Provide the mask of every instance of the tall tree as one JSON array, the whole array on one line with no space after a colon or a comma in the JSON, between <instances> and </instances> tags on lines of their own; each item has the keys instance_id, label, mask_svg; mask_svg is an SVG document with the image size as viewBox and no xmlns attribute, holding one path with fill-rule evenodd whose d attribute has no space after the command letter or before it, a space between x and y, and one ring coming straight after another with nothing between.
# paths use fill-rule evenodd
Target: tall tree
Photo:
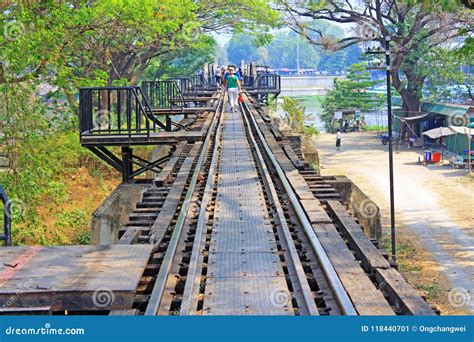
<instances>
[{"instance_id":1,"label":"tall tree","mask_svg":"<svg viewBox=\"0 0 474 342\"><path fill-rule=\"evenodd\" d=\"M241 60L262 63L266 62L264 58L260 53L256 39L252 35L240 33L240 34L233 35L231 39L227 43L225 47L229 61L237 65L240 65Z\"/></svg>"},{"instance_id":2,"label":"tall tree","mask_svg":"<svg viewBox=\"0 0 474 342\"><path fill-rule=\"evenodd\" d=\"M290 27L304 36L312 43L318 45L330 45L334 49L341 49L348 46L364 42L377 42L383 44L385 36L390 36L392 41L392 57L391 74L394 86L403 99L403 109L413 115L419 111L422 87L428 74L420 74L418 67L428 50L448 43L455 37L472 32L474 19L472 12L458 4L444 8L435 1L421 4L415 1L397 0L370 0L357 2L337 0L324 0L319 1L307 0L297 2L286 0L278 0L279 9L285 16ZM309 25L308 18L315 20L320 20L347 25L351 25L355 28L350 36L328 42L322 31Z\"/></svg>"},{"instance_id":3,"label":"tall tree","mask_svg":"<svg viewBox=\"0 0 474 342\"><path fill-rule=\"evenodd\" d=\"M291 31L279 31L275 36L272 42L266 46L268 53L268 64L275 68L290 68L295 69L297 66L297 49L299 49L299 56L300 68L317 68L320 60L320 55L319 51L305 40L300 38L297 34Z\"/></svg>"},{"instance_id":4,"label":"tall tree","mask_svg":"<svg viewBox=\"0 0 474 342\"><path fill-rule=\"evenodd\" d=\"M72 106L77 108L74 95L78 86L97 85L134 84L153 59L169 60L169 56L176 56L175 52L191 49L211 31L223 31L253 29L258 26L262 32L278 24L278 18L265 1L261 0L226 1L218 0L160 0L86 0L64 1L46 0L41 2L29 1L21 1L2 3L3 9L0 13L0 19L3 33L0 38L0 46L2 50L2 62L0 66L0 83L11 82L22 82L28 80L43 81L57 85L66 93Z\"/></svg>"}]
</instances>

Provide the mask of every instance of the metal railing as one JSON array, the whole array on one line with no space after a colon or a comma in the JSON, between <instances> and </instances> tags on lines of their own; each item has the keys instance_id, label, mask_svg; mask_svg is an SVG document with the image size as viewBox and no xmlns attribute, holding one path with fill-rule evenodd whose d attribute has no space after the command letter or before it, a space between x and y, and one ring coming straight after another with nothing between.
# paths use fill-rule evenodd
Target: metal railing
<instances>
[{"instance_id":1,"label":"metal railing","mask_svg":"<svg viewBox=\"0 0 474 342\"><path fill-rule=\"evenodd\" d=\"M253 87L255 78L254 76L245 75L243 78L243 85L245 88L249 88Z\"/></svg>"},{"instance_id":2,"label":"metal railing","mask_svg":"<svg viewBox=\"0 0 474 342\"><path fill-rule=\"evenodd\" d=\"M202 90L206 88L207 87L207 83L203 76L198 75L194 75L196 76L191 77L192 82L195 88Z\"/></svg>"},{"instance_id":3,"label":"metal railing","mask_svg":"<svg viewBox=\"0 0 474 342\"><path fill-rule=\"evenodd\" d=\"M182 108L185 100L181 92L177 82L174 80L164 80L162 81L143 81L141 86L144 94L151 108L171 109Z\"/></svg>"},{"instance_id":4,"label":"metal railing","mask_svg":"<svg viewBox=\"0 0 474 342\"><path fill-rule=\"evenodd\" d=\"M82 88L79 90L80 100L79 106L80 130L81 136L88 135L117 135L148 134L167 127L154 115L146 97L140 87L132 86L126 86L124 87L98 87Z\"/></svg>"},{"instance_id":5,"label":"metal railing","mask_svg":"<svg viewBox=\"0 0 474 342\"><path fill-rule=\"evenodd\" d=\"M192 78L188 77L173 77L175 78L171 78L171 80L176 82L179 89L183 97L187 97L194 96L197 94L195 84Z\"/></svg>"},{"instance_id":6,"label":"metal railing","mask_svg":"<svg viewBox=\"0 0 474 342\"><path fill-rule=\"evenodd\" d=\"M0 185L0 198L4 206L3 230L3 233L0 233L0 241L4 241L3 242L5 246L10 246L12 242L11 237L11 202L10 202L4 189Z\"/></svg>"},{"instance_id":7,"label":"metal railing","mask_svg":"<svg viewBox=\"0 0 474 342\"><path fill-rule=\"evenodd\" d=\"M277 92L279 93L281 89L281 80L279 75L273 74L259 74L255 80L253 86L254 89L260 91L272 91Z\"/></svg>"}]
</instances>

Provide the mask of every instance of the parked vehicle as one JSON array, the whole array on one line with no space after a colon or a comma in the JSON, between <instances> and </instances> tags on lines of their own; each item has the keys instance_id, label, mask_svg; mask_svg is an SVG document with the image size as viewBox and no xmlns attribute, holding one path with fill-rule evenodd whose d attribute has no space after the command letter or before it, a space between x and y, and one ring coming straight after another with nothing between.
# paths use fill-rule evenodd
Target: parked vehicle
<instances>
[{"instance_id":1,"label":"parked vehicle","mask_svg":"<svg viewBox=\"0 0 474 342\"><path fill-rule=\"evenodd\" d=\"M379 139L380 139L383 145L385 145L388 143L389 139L388 133L384 133L379 135ZM400 141L400 134L397 132L393 132L392 135L392 142L396 142Z\"/></svg>"}]
</instances>

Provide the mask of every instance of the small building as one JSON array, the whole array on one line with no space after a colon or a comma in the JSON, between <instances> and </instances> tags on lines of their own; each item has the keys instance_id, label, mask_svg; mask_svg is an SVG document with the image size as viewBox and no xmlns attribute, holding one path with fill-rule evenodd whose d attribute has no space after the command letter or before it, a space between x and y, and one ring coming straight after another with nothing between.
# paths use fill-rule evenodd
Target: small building
<instances>
[{"instance_id":1,"label":"small building","mask_svg":"<svg viewBox=\"0 0 474 342\"><path fill-rule=\"evenodd\" d=\"M409 125L409 129L413 135L420 137L423 132L439 127L443 127L452 126L462 128L473 122L474 122L474 106L434 102L422 102L421 109L417 115L407 116L407 113L402 110L402 99L399 97L394 97L392 101L394 105L393 114L396 118L394 122L394 130L400 132L403 125L405 124ZM469 149L474 151L474 141L471 134L470 149L468 139L469 129L457 129L457 133L449 136L445 137L443 142L447 150L458 155L465 155Z\"/></svg>"}]
</instances>

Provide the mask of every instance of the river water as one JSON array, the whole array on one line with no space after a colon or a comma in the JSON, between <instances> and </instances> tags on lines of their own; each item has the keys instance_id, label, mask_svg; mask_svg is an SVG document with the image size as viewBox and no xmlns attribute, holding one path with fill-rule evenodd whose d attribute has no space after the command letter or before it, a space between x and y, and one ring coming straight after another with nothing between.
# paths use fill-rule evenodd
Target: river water
<instances>
[{"instance_id":1,"label":"river water","mask_svg":"<svg viewBox=\"0 0 474 342\"><path fill-rule=\"evenodd\" d=\"M320 119L319 115L323 110L321 104L321 96L301 96L297 98L299 98L302 100L306 108L305 112L308 117L306 121L306 125L313 125L321 132L325 132L324 122ZM366 123L370 126L387 126L387 119L386 110L385 110L378 114L372 112L370 113L364 113ZM278 116L283 117L285 116L284 112L281 106L283 101L280 97L277 102L276 113Z\"/></svg>"}]
</instances>

